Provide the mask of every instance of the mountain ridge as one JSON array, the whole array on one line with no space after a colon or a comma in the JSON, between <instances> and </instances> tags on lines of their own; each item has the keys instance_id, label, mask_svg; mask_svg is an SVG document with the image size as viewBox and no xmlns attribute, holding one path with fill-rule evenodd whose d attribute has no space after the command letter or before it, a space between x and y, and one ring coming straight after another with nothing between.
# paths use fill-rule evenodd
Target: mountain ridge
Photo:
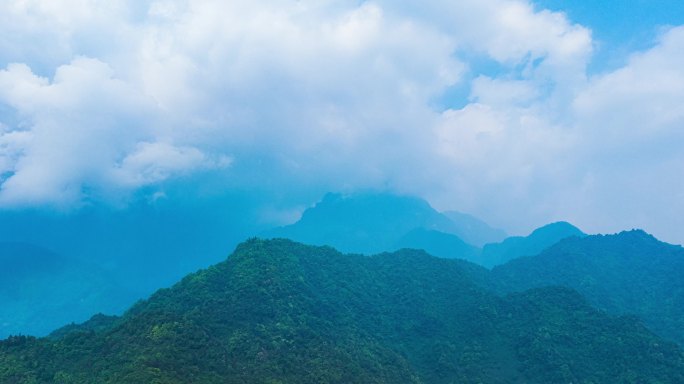
<instances>
[{"instance_id":1,"label":"mountain ridge","mask_svg":"<svg viewBox=\"0 0 684 384\"><path fill-rule=\"evenodd\" d=\"M587 236L580 229L565 221L557 221L559 222L550 223L536 229L527 236L517 236L509 237L499 243L493 243L487 244L482 248L481 260L480 264L489 268L502 264L520 257L535 255L563 239L575 236L582 237Z\"/></svg>"},{"instance_id":2,"label":"mountain ridge","mask_svg":"<svg viewBox=\"0 0 684 384\"><path fill-rule=\"evenodd\" d=\"M549 285L562 285L576 290L585 296L592 305L614 314L630 314L639 316L656 333L684 345L684 283L681 278L684 274L684 250L681 246L664 243L642 230L630 230L611 235L596 235L566 238L537 255L522 257L493 268L490 278L499 293L518 291Z\"/></svg>"},{"instance_id":3,"label":"mountain ridge","mask_svg":"<svg viewBox=\"0 0 684 384\"><path fill-rule=\"evenodd\" d=\"M448 215L437 211L424 200L417 197L397 195L386 193L362 193L345 195L328 192L318 203L304 211L300 219L293 224L273 229L262 233L260 237L277 238L287 238L314 245L330 245L344 252L370 254L398 249L397 243L403 236L416 229L436 231L455 236L467 243L478 247L486 242L499 239L504 232L492 228L472 216L451 211ZM459 256L455 252L452 257Z\"/></svg>"},{"instance_id":4,"label":"mountain ridge","mask_svg":"<svg viewBox=\"0 0 684 384\"><path fill-rule=\"evenodd\" d=\"M580 295L566 288L541 288L501 297L482 289L469 276L465 261L436 258L420 251L406 250L372 256L344 255L329 247L313 247L286 240L251 240L241 244L226 261L189 275L170 288L161 289L103 329L74 329L53 339L16 337L0 342L0 381L21 383L36 382L184 383L255 382L301 383L350 383L411 382L418 383L481 382L499 383L604 382L629 378L673 383L684 380L684 356L679 348L654 336L634 319L610 317L590 307Z\"/></svg>"}]
</instances>

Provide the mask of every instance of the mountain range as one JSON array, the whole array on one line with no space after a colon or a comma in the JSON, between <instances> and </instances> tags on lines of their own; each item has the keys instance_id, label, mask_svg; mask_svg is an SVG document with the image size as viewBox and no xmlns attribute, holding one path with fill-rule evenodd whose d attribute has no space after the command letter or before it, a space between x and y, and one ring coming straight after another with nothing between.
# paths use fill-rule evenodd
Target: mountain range
<instances>
[{"instance_id":1,"label":"mountain range","mask_svg":"<svg viewBox=\"0 0 684 384\"><path fill-rule=\"evenodd\" d=\"M680 383L684 381L684 355L679 347L652 334L634 317L614 317L592 307L579 293L564 287L536 288L502 296L484 288L473 276L472 270L488 271L461 260L440 259L419 251L406 250L372 256L344 255L331 248L307 246L287 240L252 240L240 245L226 261L187 276L171 288L160 290L149 299L138 303L120 317L97 317L80 327L73 326L46 339L16 336L0 342L0 382L7 383L446 383L459 382L516 383Z\"/></svg>"},{"instance_id":2,"label":"mountain range","mask_svg":"<svg viewBox=\"0 0 684 384\"><path fill-rule=\"evenodd\" d=\"M329 245L344 252L370 254L407 248L422 249L435 256L464 259L490 268L521 256L534 255L564 238L585 235L581 230L566 222L552 223L537 229L527 236L506 237L505 233L472 216L454 211L438 212L425 201L415 197L378 193L360 193L351 195L328 194L318 203L305 211L297 222L264 232L260 235L267 238L286 238L314 245Z\"/></svg>"},{"instance_id":3,"label":"mountain range","mask_svg":"<svg viewBox=\"0 0 684 384\"><path fill-rule=\"evenodd\" d=\"M582 231L571 224L566 222L556 222L544 226L537 229L527 236L516 236L510 237L499 243L492 243L484 245L481 253L481 257L478 263L489 268L500 265L517 258L525 256L532 256L537 254L549 247L564 239L574 237L582 237L587 236Z\"/></svg>"},{"instance_id":4,"label":"mountain range","mask_svg":"<svg viewBox=\"0 0 684 384\"><path fill-rule=\"evenodd\" d=\"M397 249L403 238L413 231L419 229L430 235L439 232L445 235L454 236L464 243L479 247L486 243L500 241L506 237L505 232L493 228L472 216L455 212L440 213L429 205L426 201L415 197L380 193L362 193L345 195L329 193L322 200L312 207L304 211L300 219L295 223L264 232L261 236L273 238L288 238L314 245L330 245L344 252L370 254ZM456 255L457 249L451 255Z\"/></svg>"},{"instance_id":5,"label":"mountain range","mask_svg":"<svg viewBox=\"0 0 684 384\"><path fill-rule=\"evenodd\" d=\"M537 255L518 258L493 269L489 277L490 287L501 293L521 291L536 287L552 286L562 286L574 289L585 297L595 307L616 315L627 314L638 316L653 331L684 346L684 263L684 248L662 242L641 230L632 230L613 235L598 235L566 238Z\"/></svg>"},{"instance_id":6,"label":"mountain range","mask_svg":"<svg viewBox=\"0 0 684 384\"><path fill-rule=\"evenodd\" d=\"M23 258L27 267L23 273L13 273L11 268L0 269L0 296L4 305L0 312L0 338L15 334L46 335L57 327L73 322L81 322L93 313L120 314L125 307L178 279L189 272L218 261L242 239L259 232L254 226L231 224L226 215L246 210L221 203L210 205L174 206L162 201L152 206L143 204L139 209L110 212L93 209L72 215L0 213L0 223L7 231L0 232L0 238L22 239L23 248L0 247L0 258L7 266ZM328 194L316 205L306 210L298 222L261 233L267 237L286 237L309 244L330 245L347 252L370 254L407 248L423 249L433 255L446 258L459 258L490 267L516 257L534 254L567 236L582 235L581 231L566 223L556 223L540 228L527 237L510 238L503 241L504 233L471 216L453 211L441 213L419 198L381 193Z\"/></svg>"},{"instance_id":7,"label":"mountain range","mask_svg":"<svg viewBox=\"0 0 684 384\"><path fill-rule=\"evenodd\" d=\"M394 250L405 248L422 249L434 256L463 259L488 268L493 268L491 272L473 265L465 266L474 281L486 288L501 294L519 292L532 288L551 286L562 286L578 291L594 306L615 315L636 315L653 331L661 336L684 346L684 275L684 251L682 247L663 243L642 231L629 231L613 235L587 235L568 222L555 222L536 229L527 236L512 236L500 242L489 243L480 248L467 243L456 234L456 224L446 224L449 215L439 213L425 202L417 199L397 196L363 195L330 195L320 203L306 211L300 220L293 225L279 229L278 234L300 241L323 245L340 246L360 233L370 237L370 229L395 231L394 235L385 234L385 240L379 249ZM412 206L414 211L387 208L383 210L362 208L373 201L382 201L384 207ZM315 228L324 228L316 239L306 238L307 231L315 232ZM403 223L402 227L383 222L383 217ZM369 254L373 249L358 247L351 250ZM375 224L359 228L357 222ZM390 210L394 216L384 214ZM346 219L335 222L340 216Z\"/></svg>"}]
</instances>

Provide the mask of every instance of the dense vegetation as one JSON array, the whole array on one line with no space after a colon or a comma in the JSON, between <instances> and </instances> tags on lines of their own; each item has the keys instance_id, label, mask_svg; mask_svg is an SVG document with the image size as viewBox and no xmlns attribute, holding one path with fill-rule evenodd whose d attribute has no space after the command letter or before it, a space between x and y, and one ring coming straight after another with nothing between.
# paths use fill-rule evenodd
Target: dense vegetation
<instances>
[{"instance_id":1,"label":"dense vegetation","mask_svg":"<svg viewBox=\"0 0 684 384\"><path fill-rule=\"evenodd\" d=\"M684 248L661 242L639 229L614 235L567 238L536 256L520 258L493 269L490 282L501 292L523 291L530 288L552 285L561 285L577 290L594 306L614 314L631 314L639 316L651 330L684 346Z\"/></svg>"},{"instance_id":2,"label":"dense vegetation","mask_svg":"<svg viewBox=\"0 0 684 384\"><path fill-rule=\"evenodd\" d=\"M251 240L241 245L227 261L190 275L171 288L158 291L148 300L135 305L122 318L98 317L86 325L62 330L50 338L13 337L0 343L0 382L5 383L490 383L684 383L684 356L679 348L656 337L631 317L613 318L591 308L576 292L561 288L536 289L501 298L479 287L470 276L478 269L460 260L439 259L418 251L405 251L368 257L341 254L330 248L305 246L285 240Z\"/></svg>"}]
</instances>

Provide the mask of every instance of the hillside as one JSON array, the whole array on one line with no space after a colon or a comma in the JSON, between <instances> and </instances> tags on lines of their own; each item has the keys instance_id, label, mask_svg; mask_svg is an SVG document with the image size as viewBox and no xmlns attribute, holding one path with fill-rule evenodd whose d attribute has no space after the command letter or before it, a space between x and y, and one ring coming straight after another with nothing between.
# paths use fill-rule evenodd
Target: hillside
<instances>
[{"instance_id":1,"label":"hillside","mask_svg":"<svg viewBox=\"0 0 684 384\"><path fill-rule=\"evenodd\" d=\"M529 235L525 237L518 236L510 237L499 243L488 244L483 247L480 264L490 268L520 257L536 255L545 249L563 239L574 236L581 237L586 236L581 230L566 222L557 222L546 225L535 230Z\"/></svg>"},{"instance_id":2,"label":"hillside","mask_svg":"<svg viewBox=\"0 0 684 384\"><path fill-rule=\"evenodd\" d=\"M295 383L552 383L569 382L582 383L643 382L676 383L684 381L684 356L681 350L653 335L632 318L613 318L591 308L576 292L561 288L535 289L503 298L487 292L472 281L463 261L440 259L413 250L367 257L341 254L331 248L306 246L285 240L251 240L239 246L228 260L184 278L172 288L160 290L147 301L140 302L119 319L99 317L81 330L71 329L52 339L14 337L0 343L0 382L7 383Z\"/></svg>"},{"instance_id":3,"label":"hillside","mask_svg":"<svg viewBox=\"0 0 684 384\"><path fill-rule=\"evenodd\" d=\"M519 258L492 270L491 279L501 292L523 291L530 288L552 285L561 285L577 290L593 305L614 314L633 314L639 316L651 330L684 346L684 258L684 248L661 242L639 229L612 235L599 235L582 238L567 238L536 256Z\"/></svg>"}]
</instances>

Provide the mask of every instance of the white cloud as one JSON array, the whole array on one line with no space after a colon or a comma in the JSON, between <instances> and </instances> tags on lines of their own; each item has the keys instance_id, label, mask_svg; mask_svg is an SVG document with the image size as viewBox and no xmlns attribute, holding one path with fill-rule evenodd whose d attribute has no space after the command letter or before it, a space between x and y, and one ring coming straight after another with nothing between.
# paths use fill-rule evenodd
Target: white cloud
<instances>
[{"instance_id":1,"label":"white cloud","mask_svg":"<svg viewBox=\"0 0 684 384\"><path fill-rule=\"evenodd\" d=\"M469 187L444 187L445 190L460 188L472 210L482 212L509 227L524 228L527 224L561 219L572 220L590 231L614 231L635 227L645 227L666 240L680 243L684 241L677 230L683 222L681 197L684 192L684 182L677 176L683 168L684 116L684 54L684 28L675 28L664 33L660 41L651 49L634 55L625 66L614 71L594 76L569 90L562 83L546 95L544 89L536 86L534 79L478 78L473 81L472 98L477 102L458 110L447 110L436 132L441 137L442 151L450 160L448 164L460 175L456 182ZM564 106L554 102L556 92L561 92L569 102ZM442 205L449 205L448 198L435 197Z\"/></svg>"},{"instance_id":2,"label":"white cloud","mask_svg":"<svg viewBox=\"0 0 684 384\"><path fill-rule=\"evenodd\" d=\"M224 168L230 165L232 160L228 157L224 156L214 159L210 159L198 149L190 147L176 147L167 143L148 143L142 142L137 145L136 150L125 157L115 169L114 174L116 180L123 185L134 187L144 186L165 180L175 174L206 168Z\"/></svg>"},{"instance_id":3,"label":"white cloud","mask_svg":"<svg viewBox=\"0 0 684 384\"><path fill-rule=\"evenodd\" d=\"M538 99L541 95L541 90L532 83L524 80L496 79L485 76L478 76L472 83L471 98L475 101L489 105L508 106L525 106Z\"/></svg>"},{"instance_id":4,"label":"white cloud","mask_svg":"<svg viewBox=\"0 0 684 384\"><path fill-rule=\"evenodd\" d=\"M681 197L684 192L684 179L678 176L684 168L684 152L681 147L684 142L684 35L684 27L678 27L664 32L656 46L646 51L634 54L625 66L614 71L591 79L589 85L579 93L573 104L574 128L580 132L583 164L592 181L585 198L591 203L577 214L584 220L592 221L596 228L611 227L614 231L620 226L651 228L667 240L684 243L679 230L684 223Z\"/></svg>"},{"instance_id":5,"label":"white cloud","mask_svg":"<svg viewBox=\"0 0 684 384\"><path fill-rule=\"evenodd\" d=\"M661 38L657 46L650 50L633 55L626 66L608 74L594 78L589 85L580 94L574 102L575 113L581 118L583 124L604 125L604 133L612 132L611 138L619 141L636 133L643 133L650 137L656 131L681 131L681 123L684 116L684 106L681 101L684 96L684 34L684 26L667 31Z\"/></svg>"},{"instance_id":6,"label":"white cloud","mask_svg":"<svg viewBox=\"0 0 684 384\"><path fill-rule=\"evenodd\" d=\"M58 67L52 80L36 76L25 64L10 64L6 70L0 71L0 99L15 110L21 122L17 127L5 129L0 139L3 144L3 169L6 174L0 192L0 200L6 204L42 204L46 203L67 204L77 203L84 198L84 189L99 190L118 187L107 175L109 169L136 147L137 142L159 136L154 124L154 107L150 101L131 85L114 77L114 72L110 66L96 59L76 58L69 64Z\"/></svg>"},{"instance_id":7,"label":"white cloud","mask_svg":"<svg viewBox=\"0 0 684 384\"><path fill-rule=\"evenodd\" d=\"M676 143L681 141L684 32L674 27L652 49L635 55L623 69L588 78L586 68L594 48L590 29L572 23L564 14L537 9L527 0L432 0L410 5L386 1L251 1L185 0L102 2L92 0L16 1L0 3L0 136L0 205L69 205L126 194L196 172L211 172L235 186L286 189L294 183L324 189L387 188L426 196L441 207L467 210L519 231L552 219L570 218L590 229L612 228L668 206L657 199L664 195L671 205L684 192L680 181L659 182L651 174L671 175L683 161ZM471 90L464 107L441 110L434 106L453 86ZM611 194L628 185L634 192L623 200L628 209L607 202ZM478 68L478 55L496 64L496 70ZM646 195L651 204L635 204Z\"/></svg>"}]
</instances>

